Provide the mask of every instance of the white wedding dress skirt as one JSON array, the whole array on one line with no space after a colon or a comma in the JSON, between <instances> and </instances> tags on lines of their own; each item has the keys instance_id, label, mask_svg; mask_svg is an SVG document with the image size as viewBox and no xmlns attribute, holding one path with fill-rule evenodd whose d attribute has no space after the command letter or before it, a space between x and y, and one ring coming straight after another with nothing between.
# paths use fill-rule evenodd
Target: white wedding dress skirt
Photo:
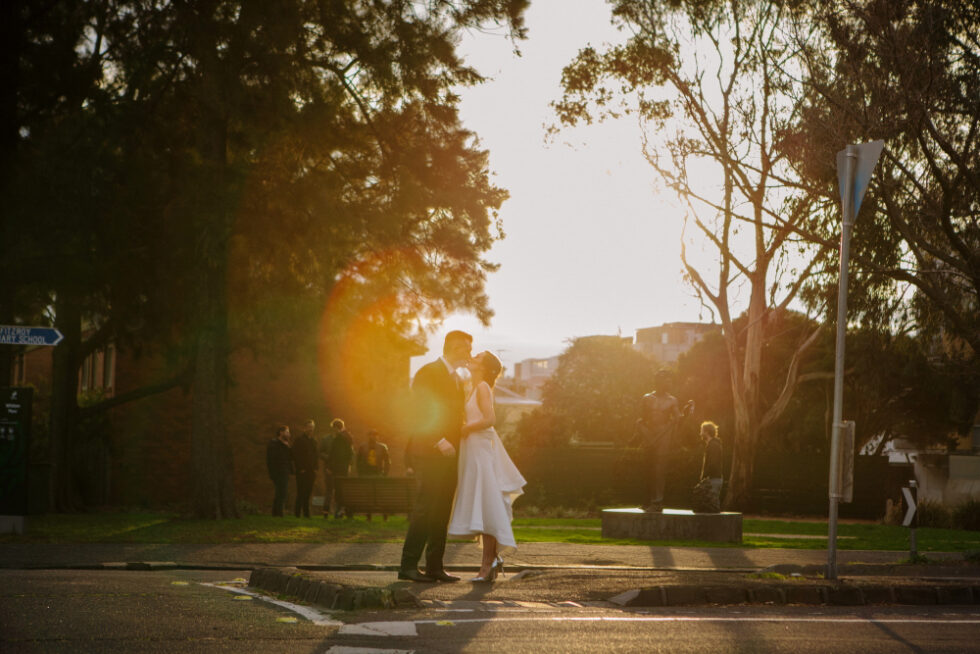
<instances>
[{"instance_id":1,"label":"white wedding dress skirt","mask_svg":"<svg viewBox=\"0 0 980 654\"><path fill-rule=\"evenodd\" d=\"M458 469L458 482L452 514L448 530L450 537L465 538L486 534L493 536L498 542L498 554L503 555L517 550L512 528L512 505L515 499L522 494L526 481L509 457L496 431L492 428L472 433L462 439ZM466 406L468 421L476 420L480 415L474 391Z\"/></svg>"}]
</instances>

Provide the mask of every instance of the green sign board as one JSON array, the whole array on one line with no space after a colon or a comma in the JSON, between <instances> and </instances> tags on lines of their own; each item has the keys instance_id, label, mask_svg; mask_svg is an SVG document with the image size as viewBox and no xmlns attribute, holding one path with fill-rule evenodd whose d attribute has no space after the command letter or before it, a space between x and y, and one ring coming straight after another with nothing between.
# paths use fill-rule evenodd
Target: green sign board
<instances>
[{"instance_id":1,"label":"green sign board","mask_svg":"<svg viewBox=\"0 0 980 654\"><path fill-rule=\"evenodd\" d=\"M0 516L25 516L28 511L28 462L33 388L0 388Z\"/></svg>"}]
</instances>

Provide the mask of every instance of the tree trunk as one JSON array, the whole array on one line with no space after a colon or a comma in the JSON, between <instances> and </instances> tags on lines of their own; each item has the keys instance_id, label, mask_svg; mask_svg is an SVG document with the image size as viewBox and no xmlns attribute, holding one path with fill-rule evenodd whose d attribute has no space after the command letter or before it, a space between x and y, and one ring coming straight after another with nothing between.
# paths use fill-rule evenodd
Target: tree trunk
<instances>
[{"instance_id":1,"label":"tree trunk","mask_svg":"<svg viewBox=\"0 0 980 654\"><path fill-rule=\"evenodd\" d=\"M52 382L50 416L50 454L52 466L51 483L51 504L58 512L70 512L79 510L81 506L74 466L78 411L78 375L79 365L78 354L81 343L81 308L73 291L63 288L57 292L55 303L55 325L65 338L54 348L52 359Z\"/></svg>"},{"instance_id":2,"label":"tree trunk","mask_svg":"<svg viewBox=\"0 0 980 654\"><path fill-rule=\"evenodd\" d=\"M213 258L208 265L202 265L197 292L198 315L201 321L194 346L194 370L192 404L192 441L193 501L194 514L199 517L217 519L237 517L234 494L232 450L228 442L224 416L224 406L227 384L227 323L225 293L226 260L223 252Z\"/></svg>"},{"instance_id":3,"label":"tree trunk","mask_svg":"<svg viewBox=\"0 0 980 654\"><path fill-rule=\"evenodd\" d=\"M735 415L735 433L728 487L724 501L724 507L729 510L743 510L748 506L756 449L759 438L761 410L760 401L760 379L765 320L768 309L765 296L765 267L760 267L755 273L752 285L746 330L745 349L741 354L735 342L728 348L730 368L732 377L740 376L737 383L732 384ZM731 338L737 341L737 337L733 334Z\"/></svg>"}]
</instances>

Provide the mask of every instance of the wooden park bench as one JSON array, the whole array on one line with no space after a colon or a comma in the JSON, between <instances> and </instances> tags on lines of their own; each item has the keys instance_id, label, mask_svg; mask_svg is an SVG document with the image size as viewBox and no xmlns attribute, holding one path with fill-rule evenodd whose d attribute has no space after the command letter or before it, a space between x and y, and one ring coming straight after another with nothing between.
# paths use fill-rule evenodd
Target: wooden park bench
<instances>
[{"instance_id":1,"label":"wooden park bench","mask_svg":"<svg viewBox=\"0 0 980 654\"><path fill-rule=\"evenodd\" d=\"M380 513L386 521L388 515L412 512L417 491L417 480L411 477L392 477L367 476L363 477L345 477L336 479L347 514L365 513L370 521L373 514Z\"/></svg>"}]
</instances>

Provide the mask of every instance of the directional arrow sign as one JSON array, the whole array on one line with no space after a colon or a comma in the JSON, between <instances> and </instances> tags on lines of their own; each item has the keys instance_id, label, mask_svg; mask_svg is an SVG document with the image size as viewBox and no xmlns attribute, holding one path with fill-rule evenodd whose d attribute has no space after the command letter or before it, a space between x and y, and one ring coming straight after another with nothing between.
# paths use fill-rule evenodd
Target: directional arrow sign
<instances>
[{"instance_id":1,"label":"directional arrow sign","mask_svg":"<svg viewBox=\"0 0 980 654\"><path fill-rule=\"evenodd\" d=\"M37 345L56 346L63 338L63 336L57 329L45 327L32 327L22 326L0 325L0 344L25 345Z\"/></svg>"},{"instance_id":2,"label":"directional arrow sign","mask_svg":"<svg viewBox=\"0 0 980 654\"><path fill-rule=\"evenodd\" d=\"M853 216L856 217L868 186L874 169L883 149L883 139L867 143L856 145L857 157L853 187L853 197L854 201ZM839 191L841 195L842 204L844 203L847 149L837 152L836 158L839 182Z\"/></svg>"},{"instance_id":3,"label":"directional arrow sign","mask_svg":"<svg viewBox=\"0 0 980 654\"><path fill-rule=\"evenodd\" d=\"M911 525L914 516L917 508L910 488L903 486L902 491L908 507L907 511L904 517L902 525L907 527Z\"/></svg>"}]
</instances>

